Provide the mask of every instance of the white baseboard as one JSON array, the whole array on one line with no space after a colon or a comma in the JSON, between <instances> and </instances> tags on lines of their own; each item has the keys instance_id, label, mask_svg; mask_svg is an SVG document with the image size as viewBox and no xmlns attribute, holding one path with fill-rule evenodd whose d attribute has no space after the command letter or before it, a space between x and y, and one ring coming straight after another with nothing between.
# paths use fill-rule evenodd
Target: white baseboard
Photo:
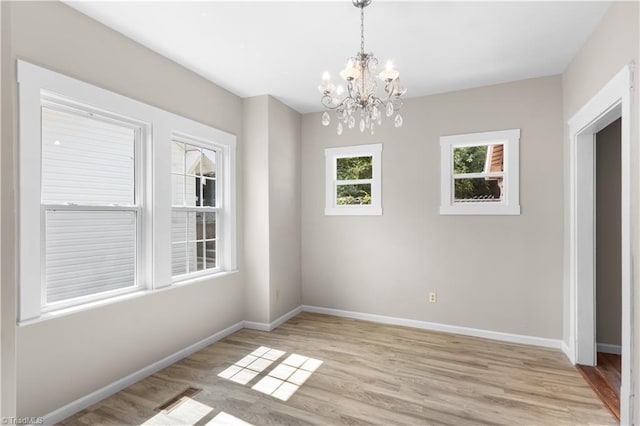
<instances>
[{"instance_id":1,"label":"white baseboard","mask_svg":"<svg viewBox=\"0 0 640 426\"><path fill-rule=\"evenodd\" d=\"M571 363L575 365L575 360L570 348L565 341L561 341L561 349L562 351L569 360Z\"/></svg>"},{"instance_id":2,"label":"white baseboard","mask_svg":"<svg viewBox=\"0 0 640 426\"><path fill-rule=\"evenodd\" d=\"M561 349L562 344L561 340L514 334L457 326L416 320L349 311L305 305L302 305L302 311L358 319L386 324L406 326L434 331L444 332L484 338L501 341L550 348Z\"/></svg>"},{"instance_id":3,"label":"white baseboard","mask_svg":"<svg viewBox=\"0 0 640 426\"><path fill-rule=\"evenodd\" d=\"M298 306L270 323L265 323L248 321L244 321L244 327L250 329L262 331L271 331L298 314L302 311L302 306Z\"/></svg>"},{"instance_id":4,"label":"white baseboard","mask_svg":"<svg viewBox=\"0 0 640 426\"><path fill-rule=\"evenodd\" d=\"M243 322L241 321L225 329L187 347L167 357L137 371L102 388L70 403L44 416L44 425L53 425L74 414L98 402L170 365L243 328Z\"/></svg>"},{"instance_id":5,"label":"white baseboard","mask_svg":"<svg viewBox=\"0 0 640 426\"><path fill-rule=\"evenodd\" d=\"M621 355L621 345L615 345L602 343L598 343L596 344L597 348L597 351L605 353Z\"/></svg>"}]
</instances>

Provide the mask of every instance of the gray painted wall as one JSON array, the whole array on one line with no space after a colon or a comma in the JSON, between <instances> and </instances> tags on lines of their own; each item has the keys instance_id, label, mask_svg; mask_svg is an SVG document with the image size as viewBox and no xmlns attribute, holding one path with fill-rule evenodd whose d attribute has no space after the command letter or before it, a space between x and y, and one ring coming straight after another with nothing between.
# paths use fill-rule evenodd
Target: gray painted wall
<instances>
[{"instance_id":1,"label":"gray painted wall","mask_svg":"<svg viewBox=\"0 0 640 426\"><path fill-rule=\"evenodd\" d=\"M19 416L34 416L46 414L244 319L243 273L192 284L26 326L15 327L16 263L15 208L17 135L14 127L3 126L2 143L2 297L3 371L16 371L15 384L6 374L2 383L12 391L3 390L5 415L15 410ZM240 98L59 2L2 2L4 21L2 39L3 92L2 105L3 123L15 123L17 103L16 93L15 60L20 58L130 97L241 136L242 103ZM240 136L238 146L238 263L243 266L242 141ZM17 386L17 406L9 397L16 392ZM15 333L16 341L12 346L11 339Z\"/></svg>"},{"instance_id":2,"label":"gray painted wall","mask_svg":"<svg viewBox=\"0 0 640 426\"><path fill-rule=\"evenodd\" d=\"M301 168L300 160L301 134L301 115L273 97L269 96L269 199L269 227L270 231L269 248L271 266L270 271L271 291L270 320L271 322L300 305L301 301L301 198L300 178Z\"/></svg>"},{"instance_id":3,"label":"gray painted wall","mask_svg":"<svg viewBox=\"0 0 640 426\"><path fill-rule=\"evenodd\" d=\"M245 320L259 322L269 322L270 310L269 300L270 292L270 258L269 241L270 235L269 214L269 139L268 96L260 96L243 100L243 126L245 138L245 152L243 168L245 172L244 185L245 207L250 214L245 214L245 279Z\"/></svg>"},{"instance_id":4,"label":"gray painted wall","mask_svg":"<svg viewBox=\"0 0 640 426\"><path fill-rule=\"evenodd\" d=\"M596 315L596 342L617 345L621 345L621 213L621 179L621 120L618 119L597 134L596 139Z\"/></svg>"},{"instance_id":5,"label":"gray painted wall","mask_svg":"<svg viewBox=\"0 0 640 426\"><path fill-rule=\"evenodd\" d=\"M246 296L245 320L269 323L300 305L300 136L301 115L271 96L264 95L245 99L243 103L245 146L245 189L246 227L245 238L246 268Z\"/></svg>"},{"instance_id":6,"label":"gray painted wall","mask_svg":"<svg viewBox=\"0 0 640 426\"><path fill-rule=\"evenodd\" d=\"M562 335L562 166L562 92L560 76L554 76L438 95L408 99L404 111L404 126L397 130L387 121L371 136L352 129L337 137L334 124L322 128L319 113L303 116L302 173L302 274L304 304L413 319L488 330L557 339ZM520 157L520 187L522 214L518 216L439 216L440 188L440 135L521 128ZM383 216L324 216L324 149L330 147L382 142L382 196ZM428 291L438 292L438 303L428 303Z\"/></svg>"}]
</instances>

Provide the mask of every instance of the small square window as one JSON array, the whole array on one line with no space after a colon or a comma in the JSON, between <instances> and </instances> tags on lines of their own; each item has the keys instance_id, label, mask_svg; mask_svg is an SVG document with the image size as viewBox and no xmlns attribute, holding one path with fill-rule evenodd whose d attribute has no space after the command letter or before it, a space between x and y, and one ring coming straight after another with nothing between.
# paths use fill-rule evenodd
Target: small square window
<instances>
[{"instance_id":1,"label":"small square window","mask_svg":"<svg viewBox=\"0 0 640 426\"><path fill-rule=\"evenodd\" d=\"M520 214L519 197L519 147L520 129L447 136L440 137L441 149L441 214L514 215Z\"/></svg>"},{"instance_id":2,"label":"small square window","mask_svg":"<svg viewBox=\"0 0 640 426\"><path fill-rule=\"evenodd\" d=\"M325 149L326 173L326 198L325 215L382 215L381 200L381 158L382 144L377 144L357 146Z\"/></svg>"}]
</instances>

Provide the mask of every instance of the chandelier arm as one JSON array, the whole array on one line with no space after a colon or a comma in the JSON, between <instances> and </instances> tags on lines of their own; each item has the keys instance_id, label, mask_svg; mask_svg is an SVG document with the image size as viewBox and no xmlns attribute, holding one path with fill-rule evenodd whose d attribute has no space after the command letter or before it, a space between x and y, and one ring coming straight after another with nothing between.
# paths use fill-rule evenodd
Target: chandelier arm
<instances>
[{"instance_id":1,"label":"chandelier arm","mask_svg":"<svg viewBox=\"0 0 640 426\"><path fill-rule=\"evenodd\" d=\"M386 95L387 93L387 97L388 101L390 99L392 94L393 88L392 82L390 81L385 84L385 88L384 88Z\"/></svg>"},{"instance_id":2,"label":"chandelier arm","mask_svg":"<svg viewBox=\"0 0 640 426\"><path fill-rule=\"evenodd\" d=\"M399 110L404 106L404 103L402 99L398 98L394 98L392 101L392 102L394 105L394 110L398 111Z\"/></svg>"},{"instance_id":3,"label":"chandelier arm","mask_svg":"<svg viewBox=\"0 0 640 426\"><path fill-rule=\"evenodd\" d=\"M325 108L333 110L339 107L342 103L336 104L335 105L334 99L328 94L324 94L321 99L321 103Z\"/></svg>"}]
</instances>

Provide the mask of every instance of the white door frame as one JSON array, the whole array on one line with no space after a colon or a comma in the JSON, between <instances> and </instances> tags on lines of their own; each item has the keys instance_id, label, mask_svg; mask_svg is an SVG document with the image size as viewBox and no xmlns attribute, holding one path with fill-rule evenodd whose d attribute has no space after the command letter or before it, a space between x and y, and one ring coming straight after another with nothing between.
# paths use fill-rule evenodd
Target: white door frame
<instances>
[{"instance_id":1,"label":"white door frame","mask_svg":"<svg viewBox=\"0 0 640 426\"><path fill-rule=\"evenodd\" d=\"M573 364L596 365L595 313L595 134L617 119L621 117L621 240L622 314L622 367L620 407L621 425L629 424L632 419L630 399L632 394L633 378L631 370L633 344L633 299L631 253L631 136L635 118L632 113L633 75L633 64L627 65L568 121L570 142L570 192L571 196L570 217L570 319L569 356Z\"/></svg>"}]
</instances>

